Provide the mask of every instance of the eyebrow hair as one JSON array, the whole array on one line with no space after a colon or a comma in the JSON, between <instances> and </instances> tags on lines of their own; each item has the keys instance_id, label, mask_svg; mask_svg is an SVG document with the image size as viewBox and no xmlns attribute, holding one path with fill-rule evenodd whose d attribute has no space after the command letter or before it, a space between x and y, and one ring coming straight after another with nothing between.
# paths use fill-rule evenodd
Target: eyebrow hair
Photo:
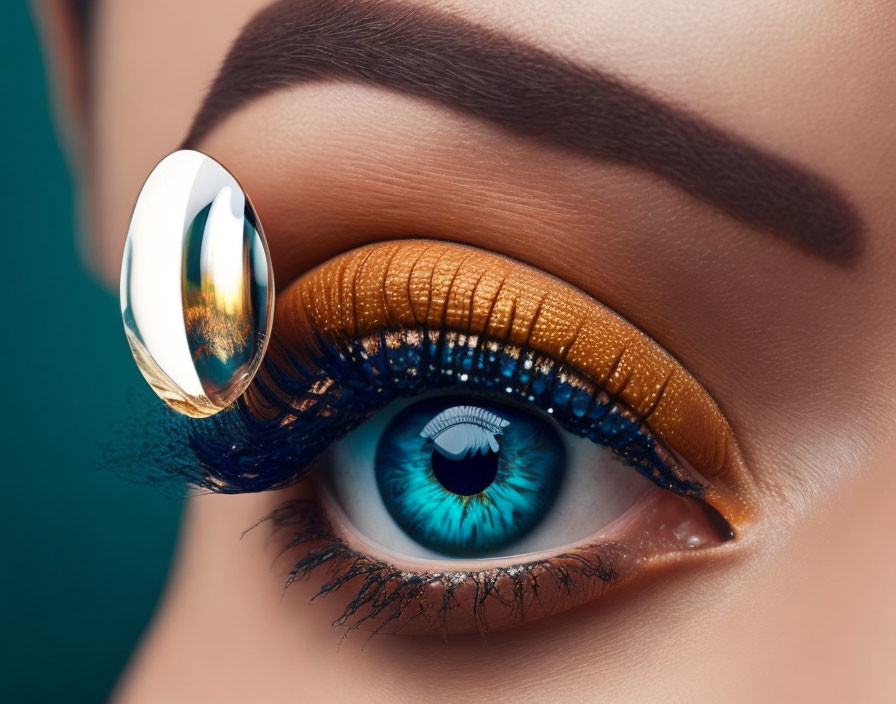
<instances>
[{"instance_id":1,"label":"eyebrow hair","mask_svg":"<svg viewBox=\"0 0 896 704\"><path fill-rule=\"evenodd\" d=\"M331 79L356 80L430 100L496 124L531 139L583 155L652 171L696 198L753 227L775 235L834 264L847 265L857 261L864 247L864 230L858 213L832 183L792 162L726 132L703 119L594 68L586 67L452 14L381 0L281 0L266 7L250 20L232 46L194 120L183 147L195 145L229 113L262 94L294 84Z\"/></svg>"}]
</instances>

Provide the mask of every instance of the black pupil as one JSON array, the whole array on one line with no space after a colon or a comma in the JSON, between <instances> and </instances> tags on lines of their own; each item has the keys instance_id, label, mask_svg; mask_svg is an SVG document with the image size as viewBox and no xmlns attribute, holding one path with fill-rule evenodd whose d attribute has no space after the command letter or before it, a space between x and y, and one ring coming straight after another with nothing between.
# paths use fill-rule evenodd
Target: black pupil
<instances>
[{"instance_id":1,"label":"black pupil","mask_svg":"<svg viewBox=\"0 0 896 704\"><path fill-rule=\"evenodd\" d=\"M432 470L437 480L449 491L456 494L466 496L478 494L488 487L494 480L497 474L499 454L491 451L484 455L477 453L458 460L449 459L438 452L434 450L431 460Z\"/></svg>"}]
</instances>

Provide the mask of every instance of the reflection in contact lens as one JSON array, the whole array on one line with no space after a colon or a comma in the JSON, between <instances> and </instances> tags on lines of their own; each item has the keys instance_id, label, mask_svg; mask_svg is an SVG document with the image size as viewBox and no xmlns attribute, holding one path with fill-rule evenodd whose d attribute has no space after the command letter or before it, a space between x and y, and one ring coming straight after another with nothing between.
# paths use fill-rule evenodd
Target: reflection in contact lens
<instances>
[{"instance_id":1,"label":"reflection in contact lens","mask_svg":"<svg viewBox=\"0 0 896 704\"><path fill-rule=\"evenodd\" d=\"M271 328L274 290L273 272L263 233L251 203L235 178L214 159L193 150L180 150L164 158L149 176L134 207L123 258L120 295L125 332L140 371L157 394L176 411L195 418L211 416L231 405L245 390L254 377L267 348Z\"/></svg>"},{"instance_id":2,"label":"reflection in contact lens","mask_svg":"<svg viewBox=\"0 0 896 704\"><path fill-rule=\"evenodd\" d=\"M543 519L555 500L565 471L565 450L557 431L549 421L508 405L493 402L464 405L464 398L438 397L417 402L396 415L383 432L376 450L375 467L377 483L385 506L396 523L415 541L433 550L455 557L478 555L505 547L522 537Z\"/></svg>"}]
</instances>

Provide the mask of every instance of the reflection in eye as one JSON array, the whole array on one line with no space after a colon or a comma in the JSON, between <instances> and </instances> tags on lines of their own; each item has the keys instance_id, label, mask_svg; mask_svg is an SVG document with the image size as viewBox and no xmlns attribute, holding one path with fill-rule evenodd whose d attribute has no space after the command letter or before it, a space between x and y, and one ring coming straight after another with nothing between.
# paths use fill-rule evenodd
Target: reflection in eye
<instances>
[{"instance_id":1,"label":"reflection in eye","mask_svg":"<svg viewBox=\"0 0 896 704\"><path fill-rule=\"evenodd\" d=\"M290 581L322 571L330 576L320 594L332 594L349 585L359 588L339 622L354 627L416 624L443 630L473 630L504 625L573 606L638 573L662 557L724 542L745 512L746 481L728 424L696 381L652 341L592 299L551 277L496 255L445 243L401 242L364 247L330 261L280 293L270 353L251 388L230 412L181 426L190 439L193 461L175 458L175 469L199 485L227 493L285 487L305 477L314 458L326 453L324 491L317 508L273 512L272 524L293 530L289 545L306 551L293 568Z\"/></svg>"}]
</instances>

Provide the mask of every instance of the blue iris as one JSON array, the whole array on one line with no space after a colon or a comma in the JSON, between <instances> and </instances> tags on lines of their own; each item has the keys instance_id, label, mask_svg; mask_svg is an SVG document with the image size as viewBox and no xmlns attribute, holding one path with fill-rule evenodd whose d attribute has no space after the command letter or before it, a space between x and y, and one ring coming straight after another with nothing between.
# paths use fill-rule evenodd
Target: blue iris
<instances>
[{"instance_id":1,"label":"blue iris","mask_svg":"<svg viewBox=\"0 0 896 704\"><path fill-rule=\"evenodd\" d=\"M444 396L420 401L399 412L384 430L378 443L375 459L376 479L384 504L395 521L411 538L430 549L452 556L474 556L505 547L524 536L544 517L553 504L564 475L566 461L564 447L558 432L549 421L510 405L467 397L459 399ZM421 430L443 411L460 406L473 405L508 422L494 438L499 449L481 448L459 458L444 455L436 446L438 439L421 437ZM474 426L471 432L484 432Z\"/></svg>"}]
</instances>

